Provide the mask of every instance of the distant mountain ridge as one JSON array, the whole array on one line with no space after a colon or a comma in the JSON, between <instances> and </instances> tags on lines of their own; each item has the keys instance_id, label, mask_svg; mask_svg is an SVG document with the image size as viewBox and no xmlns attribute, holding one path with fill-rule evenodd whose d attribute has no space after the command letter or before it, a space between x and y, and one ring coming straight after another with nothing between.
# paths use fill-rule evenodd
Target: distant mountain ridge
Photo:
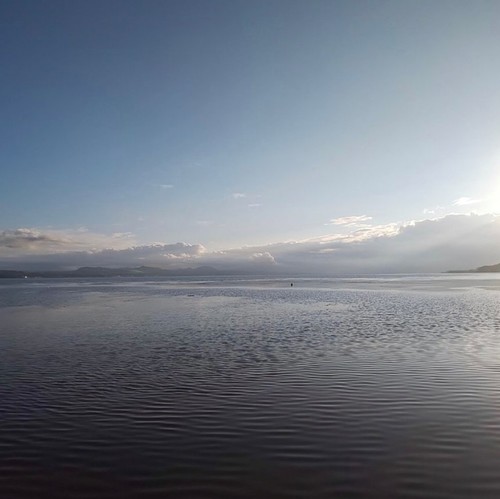
<instances>
[{"instance_id":1,"label":"distant mountain ridge","mask_svg":"<svg viewBox=\"0 0 500 499\"><path fill-rule=\"evenodd\" d=\"M131 268L127 267L121 268L93 267L81 267L75 270L65 270L33 271L11 270L0 270L0 278L13 278L36 277L53 278L76 277L159 277L163 276L167 277L172 276L208 276L233 274L236 272L218 270L209 266L202 266L194 268L174 269L164 269L155 267L141 266L142 267Z\"/></svg>"}]
</instances>

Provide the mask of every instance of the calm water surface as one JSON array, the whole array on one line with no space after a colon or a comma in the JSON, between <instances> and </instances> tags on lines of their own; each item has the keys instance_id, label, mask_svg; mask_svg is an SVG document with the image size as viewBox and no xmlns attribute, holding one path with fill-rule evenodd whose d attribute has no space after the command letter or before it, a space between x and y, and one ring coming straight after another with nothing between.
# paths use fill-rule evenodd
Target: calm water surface
<instances>
[{"instance_id":1,"label":"calm water surface","mask_svg":"<svg viewBox=\"0 0 500 499\"><path fill-rule=\"evenodd\" d=\"M0 497L5 498L171 498L370 498L375 497L500 498L500 280L495 276L393 276L295 280L293 289L286 279L124 280L0 280Z\"/></svg>"}]
</instances>

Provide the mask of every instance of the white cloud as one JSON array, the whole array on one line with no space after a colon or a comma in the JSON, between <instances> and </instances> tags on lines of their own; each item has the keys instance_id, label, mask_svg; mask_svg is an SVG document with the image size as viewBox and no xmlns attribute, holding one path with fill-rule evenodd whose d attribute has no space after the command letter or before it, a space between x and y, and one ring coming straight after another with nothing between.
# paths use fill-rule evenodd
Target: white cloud
<instances>
[{"instance_id":1,"label":"white cloud","mask_svg":"<svg viewBox=\"0 0 500 499\"><path fill-rule=\"evenodd\" d=\"M479 199L474 199L467 197L461 197L457 199L451 203L455 206L463 206L475 204L479 203L483 200Z\"/></svg>"},{"instance_id":2,"label":"white cloud","mask_svg":"<svg viewBox=\"0 0 500 499\"><path fill-rule=\"evenodd\" d=\"M253 253L250 257L252 261L259 263L270 264L276 264L276 261L274 257L267 251L265 252L261 252Z\"/></svg>"},{"instance_id":3,"label":"white cloud","mask_svg":"<svg viewBox=\"0 0 500 499\"><path fill-rule=\"evenodd\" d=\"M262 206L262 204L260 203L252 203L248 204L248 207L251 208L257 208Z\"/></svg>"},{"instance_id":4,"label":"white cloud","mask_svg":"<svg viewBox=\"0 0 500 499\"><path fill-rule=\"evenodd\" d=\"M432 215L443 214L443 213L446 209L444 206L438 205L431 208L426 208L423 210L423 214L426 215Z\"/></svg>"},{"instance_id":5,"label":"white cloud","mask_svg":"<svg viewBox=\"0 0 500 499\"><path fill-rule=\"evenodd\" d=\"M231 195L233 199L239 199L246 198L248 194L240 192L234 192L236 193L232 193Z\"/></svg>"},{"instance_id":6,"label":"white cloud","mask_svg":"<svg viewBox=\"0 0 500 499\"><path fill-rule=\"evenodd\" d=\"M158 185L163 189L166 190L174 188L174 185L172 184L162 184Z\"/></svg>"},{"instance_id":7,"label":"white cloud","mask_svg":"<svg viewBox=\"0 0 500 499\"><path fill-rule=\"evenodd\" d=\"M372 216L363 215L358 216L348 216L332 219L329 221L329 225L337 225L354 226L359 224L365 222L372 220Z\"/></svg>"}]
</instances>

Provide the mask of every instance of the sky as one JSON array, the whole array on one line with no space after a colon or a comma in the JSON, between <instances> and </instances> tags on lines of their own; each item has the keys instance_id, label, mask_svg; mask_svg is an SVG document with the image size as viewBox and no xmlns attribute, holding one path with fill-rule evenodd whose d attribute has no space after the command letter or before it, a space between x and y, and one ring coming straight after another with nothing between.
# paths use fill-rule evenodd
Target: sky
<instances>
[{"instance_id":1,"label":"sky","mask_svg":"<svg viewBox=\"0 0 500 499\"><path fill-rule=\"evenodd\" d=\"M313 0L51 1L4 0L0 5L0 268L75 268L83 265L185 267L203 265L259 272L310 272L318 274L361 272L436 272L453 268L470 268L500 262L500 29L499 1L423 0Z\"/></svg>"}]
</instances>

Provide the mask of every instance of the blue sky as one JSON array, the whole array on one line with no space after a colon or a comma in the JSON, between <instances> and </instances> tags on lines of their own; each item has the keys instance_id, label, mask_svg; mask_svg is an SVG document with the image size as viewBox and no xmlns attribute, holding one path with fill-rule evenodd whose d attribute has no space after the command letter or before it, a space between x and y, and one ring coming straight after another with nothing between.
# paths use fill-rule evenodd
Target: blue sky
<instances>
[{"instance_id":1,"label":"blue sky","mask_svg":"<svg viewBox=\"0 0 500 499\"><path fill-rule=\"evenodd\" d=\"M487 214L500 212L500 29L500 3L496 1L189 1L107 1L3 1L0 7L1 48L0 113L1 180L0 185L0 263L5 267L74 252L76 267L83 253L136 248L162 247L153 263L166 266L213 260L222 265L224 256L239 254L232 264L272 261L279 264L282 244L317 244L344 239L345 245L382 237L394 242L406 228L432 219L438 236L451 218L469 223L472 211L487 224L497 222ZM425 261L417 270L436 269L442 263ZM470 252L470 260L486 257L482 247ZM496 233L483 244L497 245ZM178 248L204 248L190 253Z\"/></svg>"}]
</instances>

